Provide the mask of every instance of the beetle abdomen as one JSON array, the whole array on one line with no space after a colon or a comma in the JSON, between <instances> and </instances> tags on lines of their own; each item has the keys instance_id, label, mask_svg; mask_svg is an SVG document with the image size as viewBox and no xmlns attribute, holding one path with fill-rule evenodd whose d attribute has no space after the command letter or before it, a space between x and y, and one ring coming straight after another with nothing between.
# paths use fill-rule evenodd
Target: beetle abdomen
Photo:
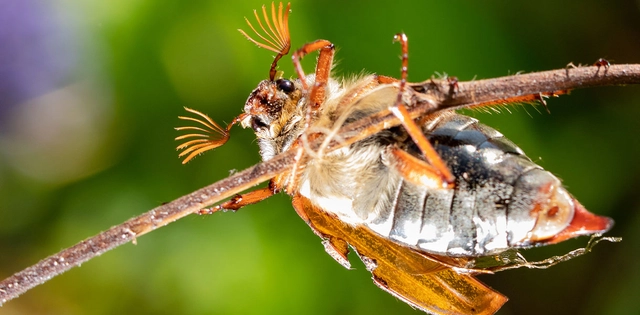
<instances>
[{"instance_id":1,"label":"beetle abdomen","mask_svg":"<svg viewBox=\"0 0 640 315\"><path fill-rule=\"evenodd\" d=\"M552 243L571 237L606 231L612 224L610 219L590 214L575 201L562 186L559 179L532 162L518 147L495 130L481 124L475 119L453 113L444 113L423 125L423 131L456 179L454 189L435 189L409 182L394 168L388 146L395 146L421 159L423 155L400 127L388 130L308 163L300 187L300 193L325 211L333 213L346 223L355 225L362 224L380 235L423 251L439 255L473 257L495 254L509 249Z\"/></svg>"},{"instance_id":2,"label":"beetle abdomen","mask_svg":"<svg viewBox=\"0 0 640 315\"><path fill-rule=\"evenodd\" d=\"M573 211L571 199L561 186L557 178L534 163L515 145L495 130L479 123L473 118L456 114L440 116L438 121L425 128L427 136L456 178L455 189L431 189L411 183L398 176L393 195L391 205L377 211L375 217L368 216L366 224L375 231L395 240L431 253L453 256L481 256L500 252L513 247L524 247L536 241L535 232L540 213L551 195L559 194L568 198L559 201L563 207L557 207L552 214L559 217L548 226L547 234L561 232L571 220ZM409 138L406 150L417 156L421 156ZM555 203L546 207L556 207Z\"/></svg>"}]
</instances>

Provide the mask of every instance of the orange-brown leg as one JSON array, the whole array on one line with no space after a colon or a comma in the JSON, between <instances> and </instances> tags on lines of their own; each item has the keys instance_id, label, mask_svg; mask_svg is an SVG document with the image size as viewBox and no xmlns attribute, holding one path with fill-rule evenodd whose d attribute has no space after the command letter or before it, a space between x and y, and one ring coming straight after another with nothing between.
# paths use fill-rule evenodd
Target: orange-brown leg
<instances>
[{"instance_id":1,"label":"orange-brown leg","mask_svg":"<svg viewBox=\"0 0 640 315\"><path fill-rule=\"evenodd\" d=\"M355 102L364 95L367 95L368 92L383 84L389 84L396 83L400 80L393 78L380 75L373 75L365 80L363 80L359 86L351 88L348 93L344 94L336 107L341 108L346 107ZM324 151L333 140L342 141L340 137L337 134L340 128L348 117L344 116L335 121L333 129L324 132L326 137L320 146L317 151L318 155L322 155ZM305 140L307 141L302 143L308 153L310 148L309 148L307 144L309 140Z\"/></svg>"},{"instance_id":2,"label":"orange-brown leg","mask_svg":"<svg viewBox=\"0 0 640 315\"><path fill-rule=\"evenodd\" d=\"M446 78L449 85L449 94L453 94L457 92L459 92L459 81L457 77L455 76L451 76Z\"/></svg>"},{"instance_id":3,"label":"orange-brown leg","mask_svg":"<svg viewBox=\"0 0 640 315\"><path fill-rule=\"evenodd\" d=\"M306 44L292 54L292 58L295 69L305 91L308 91L308 84L303 70L300 61L306 55L314 51L319 50L319 55L316 67L314 85L309 93L309 105L306 112L305 123L305 129L308 130L313 116L324 102L326 86L330 75L335 49L333 44L326 40L318 40ZM291 179L288 186L293 185L297 179L297 169L302 158L303 149L301 145L296 156L296 161L293 166L294 171L292 173ZM308 142L306 133L301 136Z\"/></svg>"},{"instance_id":4,"label":"orange-brown leg","mask_svg":"<svg viewBox=\"0 0 640 315\"><path fill-rule=\"evenodd\" d=\"M335 48L333 44L326 40L318 40L311 43L306 44L296 51L292 56L293 63L296 70L297 74L301 81L304 90L308 90L308 84L306 81L306 77L302 68L300 61L306 55L314 51L319 50L319 55L315 74L315 82L310 92L310 102L311 106L310 110L314 111L317 110L324 101L325 95L326 84L329 78L333 60Z\"/></svg>"},{"instance_id":5,"label":"orange-brown leg","mask_svg":"<svg viewBox=\"0 0 640 315\"><path fill-rule=\"evenodd\" d=\"M492 106L509 104L520 103L533 103L538 102L545 107L548 113L549 111L546 102L545 98L552 97L557 97L561 95L568 94L570 90L560 90L552 92L543 92L541 93L524 95L515 97L487 102L479 103L467 108L491 107Z\"/></svg>"},{"instance_id":6,"label":"orange-brown leg","mask_svg":"<svg viewBox=\"0 0 640 315\"><path fill-rule=\"evenodd\" d=\"M381 75L377 75L377 79L380 84L387 84L396 83L400 81L400 80L397 79L392 77Z\"/></svg>"},{"instance_id":7,"label":"orange-brown leg","mask_svg":"<svg viewBox=\"0 0 640 315\"><path fill-rule=\"evenodd\" d=\"M204 208L197 212L200 215L205 215L212 214L221 210L230 210L235 211L243 207L248 205L257 203L270 197L277 193L278 191L272 179L268 186L263 188L259 189L240 195L239 194L235 196L229 200L223 203L210 208Z\"/></svg>"},{"instance_id":8,"label":"orange-brown leg","mask_svg":"<svg viewBox=\"0 0 640 315\"><path fill-rule=\"evenodd\" d=\"M374 75L370 81L363 84L359 87L352 89L349 94L346 94L342 97L340 103L336 106L339 108L346 105L354 102L357 98L367 94L366 92L371 90L377 87L382 84L387 84L396 83L400 80L390 77L381 75Z\"/></svg>"},{"instance_id":9,"label":"orange-brown leg","mask_svg":"<svg viewBox=\"0 0 640 315\"><path fill-rule=\"evenodd\" d=\"M304 165L305 154L304 145L300 142L304 140L298 139L294 145L288 150L296 150L296 153L292 167L292 171L287 175L282 174L275 178L281 185L285 187L285 192L290 193L296 191L296 187L298 187L298 182L300 178L301 170L301 165Z\"/></svg>"},{"instance_id":10,"label":"orange-brown leg","mask_svg":"<svg viewBox=\"0 0 640 315\"><path fill-rule=\"evenodd\" d=\"M399 41L402 47L402 60L401 77L398 97L395 104L389 110L400 120L402 124L425 157L427 161L435 170L440 178L443 187L452 187L455 179L451 172L427 139L421 129L411 117L402 100L407 80L408 58L408 41L405 34L397 34L394 38L395 41Z\"/></svg>"},{"instance_id":11,"label":"orange-brown leg","mask_svg":"<svg viewBox=\"0 0 640 315\"><path fill-rule=\"evenodd\" d=\"M392 157L390 166L400 173L404 179L416 185L434 189L452 188L452 184L443 181L439 171L435 167L423 160L419 159L404 151L396 147L390 146L387 153Z\"/></svg>"}]
</instances>

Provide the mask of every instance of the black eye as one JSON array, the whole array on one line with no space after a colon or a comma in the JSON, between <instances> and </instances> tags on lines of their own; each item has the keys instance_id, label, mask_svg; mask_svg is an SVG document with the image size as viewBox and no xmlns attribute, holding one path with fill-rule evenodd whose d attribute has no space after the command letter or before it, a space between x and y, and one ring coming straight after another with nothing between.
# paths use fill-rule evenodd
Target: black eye
<instances>
[{"instance_id":1,"label":"black eye","mask_svg":"<svg viewBox=\"0 0 640 315\"><path fill-rule=\"evenodd\" d=\"M251 125L252 129L256 131L260 129L266 128L268 127L266 123L261 119L257 117L253 117L251 120Z\"/></svg>"},{"instance_id":2,"label":"black eye","mask_svg":"<svg viewBox=\"0 0 640 315\"><path fill-rule=\"evenodd\" d=\"M289 80L285 79L278 79L277 81L276 79L277 88L282 91L288 94L289 93L293 92L295 88L293 82Z\"/></svg>"}]
</instances>

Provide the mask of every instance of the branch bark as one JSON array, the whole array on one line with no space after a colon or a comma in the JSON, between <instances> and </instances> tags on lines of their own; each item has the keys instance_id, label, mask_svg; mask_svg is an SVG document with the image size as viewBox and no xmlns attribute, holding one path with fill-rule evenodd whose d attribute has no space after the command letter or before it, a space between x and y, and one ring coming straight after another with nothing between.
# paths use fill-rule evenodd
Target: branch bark
<instances>
[{"instance_id":1,"label":"branch bark","mask_svg":"<svg viewBox=\"0 0 640 315\"><path fill-rule=\"evenodd\" d=\"M266 162L260 163L250 168L152 210L48 257L0 282L0 306L8 301L62 273L108 251L128 242L135 242L137 237L145 234L195 212L204 207L221 201L267 180L289 169L294 161L294 152L285 152ZM447 80L431 80L409 86L415 90L424 93L431 101L418 102L409 109L413 117L420 117L439 110L475 106L483 104L507 102L542 95L556 94L573 89L612 85L640 84L640 65L614 65L607 68L593 66L562 69L503 77L499 78L458 83L458 88L454 90ZM399 121L388 110L346 125L340 131L342 141L332 143L331 150L360 140L375 132L398 125ZM312 148L318 148L324 139L318 138L310 144Z\"/></svg>"}]
</instances>

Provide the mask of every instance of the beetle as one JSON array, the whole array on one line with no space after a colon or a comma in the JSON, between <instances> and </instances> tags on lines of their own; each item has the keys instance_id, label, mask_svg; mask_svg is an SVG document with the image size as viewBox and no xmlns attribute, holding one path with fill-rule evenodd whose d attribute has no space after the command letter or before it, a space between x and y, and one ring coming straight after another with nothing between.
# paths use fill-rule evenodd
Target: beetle
<instances>
[{"instance_id":1,"label":"beetle","mask_svg":"<svg viewBox=\"0 0 640 315\"><path fill-rule=\"evenodd\" d=\"M460 88L462 88L462 91L459 92L459 97L462 97L464 94L465 86L464 84L460 84ZM612 70L610 74L616 73L617 69L617 65L612 67L611 71ZM158 199L160 199L157 203L159 204L161 200L165 197L161 197ZM131 237L130 239L128 235L126 239L127 240L131 241ZM166 209L170 208L170 207L162 207L162 209ZM84 272L84 270L87 270L85 266L81 272ZM548 273L538 273L539 275L546 274ZM265 164L273 165L273 163L267 163ZM130 236L135 238L135 237L137 234ZM229 181L225 181L225 183L229 184ZM191 233L195 233L197 231L191 231ZM554 113L557 117L558 112ZM563 121L567 118L562 117ZM157 215L158 213L156 210L155 214ZM616 103L616 108L619 104ZM134 231L139 231L136 229L134 229ZM600 71L602 73L604 69ZM446 89L449 89L449 87L446 87ZM172 205L170 204L168 204L168 206ZM475 55L475 53L471 54L474 55ZM580 97L578 96L573 96L576 97ZM232 178L236 178L238 177L234 177ZM510 119L512 118L507 118ZM58 246L60 245L55 245ZM71 298L73 297L68 297ZM342 54L341 56L343 56ZM413 69L415 69L414 67ZM501 119L503 119L502 117ZM563 172L565 172L564 170ZM96 210L95 208L94 210ZM202 272L201 270L200 272ZM97 279L96 281L98 281ZM515 283L514 281L513 283ZM345 46L346 48L346 45ZM225 172L226 174L226 171ZM176 296L177 298L177 295Z\"/></svg>"},{"instance_id":2,"label":"beetle","mask_svg":"<svg viewBox=\"0 0 640 315\"><path fill-rule=\"evenodd\" d=\"M267 187L246 193L200 213L209 214L222 210L237 210L283 191L292 196L295 210L323 240L327 252L346 268L351 268L347 256L350 246L363 260L378 286L415 307L427 312L449 314L494 313L507 299L461 274L483 272L483 268L475 268L475 258L498 257L511 250L555 243L580 235L598 235L610 230L613 220L590 213L562 187L560 180L534 163L514 144L497 131L473 119L447 110L413 118L408 109L423 106L435 108L437 101L427 93L434 88L433 80L409 84L406 80L408 68L408 41L405 34L397 34L395 38L402 46L402 77L398 79L373 74L339 80L330 76L335 48L328 40L318 40L304 45L291 55L298 78L294 80L277 77L277 62L291 50L288 23L289 4L284 12L281 2L278 11L272 3L271 21L264 5L262 10L265 23L254 10L264 36L247 20L249 26L263 42L255 40L242 30L242 34L260 47L277 53L269 71L269 79L259 83L245 103L244 112L223 129L205 114L186 108L197 117L181 116L183 120L196 122L200 126L177 127L181 131L195 131L175 138L187 141L178 146L185 163L202 153L223 145L230 137L229 130L235 123L254 130L262 158L266 162L283 153L296 152L292 168L271 179ZM346 145L339 130L349 123L386 112L396 117L402 125L366 135ZM319 52L315 73L306 76L299 60L313 51ZM555 91L501 100L505 103L538 100L565 92ZM432 284L450 276L465 285L443 287ZM448 79L449 95L454 98L458 87L457 80ZM310 139L325 136L320 147L310 148ZM332 142L341 143L341 148L326 153ZM471 296L469 286L483 294ZM440 274L455 269L459 274ZM494 106L493 102L475 106ZM490 271L501 270L500 265Z\"/></svg>"}]
</instances>

